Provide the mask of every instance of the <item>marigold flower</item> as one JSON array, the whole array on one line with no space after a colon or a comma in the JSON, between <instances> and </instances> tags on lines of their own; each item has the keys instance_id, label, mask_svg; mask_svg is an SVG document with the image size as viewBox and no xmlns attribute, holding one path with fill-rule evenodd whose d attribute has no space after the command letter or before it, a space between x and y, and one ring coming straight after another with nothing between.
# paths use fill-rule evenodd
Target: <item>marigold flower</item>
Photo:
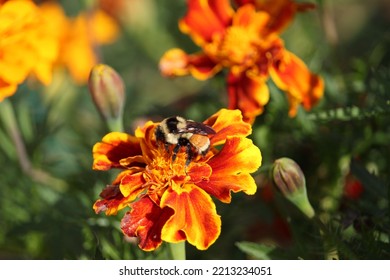
<instances>
[{"instance_id":1,"label":"marigold flower","mask_svg":"<svg viewBox=\"0 0 390 280\"><path fill-rule=\"evenodd\" d=\"M251 132L251 126L243 121L239 110L232 110L222 109L204 122L216 132L210 139L211 147L205 156L198 155L186 167L186 152L184 148L178 152L176 159L172 161L172 154L162 145L158 145L154 135L155 129L158 123L148 122L141 128L137 129L134 136L123 133L114 132L106 135L101 142L94 145L93 152L93 170L108 170L112 168L118 168L122 170L113 182L100 193L101 199L97 200L93 207L96 213L105 211L106 215L115 215L120 210L128 206L132 209L122 218L121 226L123 233L129 237L138 237L140 248L146 251L150 251L159 247L163 241L173 243L186 240L200 250L205 250L218 238L221 228L221 220L211 196L225 203L229 203L231 199L231 192L238 192L242 191L249 195L254 194L257 188L254 180L250 174L256 171L260 166L262 157L259 149L247 137Z\"/></svg>"},{"instance_id":2,"label":"marigold flower","mask_svg":"<svg viewBox=\"0 0 390 280\"><path fill-rule=\"evenodd\" d=\"M100 45L112 43L118 37L119 28L115 20L99 9L89 13L81 13L74 19L70 23L68 31L62 42L63 42L61 55L59 59L68 69L74 80L78 83L83 84L87 82L91 68L98 63L98 58L93 47Z\"/></svg>"},{"instance_id":3,"label":"marigold flower","mask_svg":"<svg viewBox=\"0 0 390 280\"><path fill-rule=\"evenodd\" d=\"M226 67L229 71L227 77L227 84L230 109L241 109L246 121L253 122L256 116L262 113L269 100L269 92L266 82L270 76L278 87L287 93L290 105L289 116L296 116L298 104L303 104L304 108L308 110L319 101L323 94L324 86L322 78L310 72L304 63L296 56L285 49L283 40L279 36L296 11L308 9L313 6L309 4L297 4L292 1L285 0L271 1L237 1L238 7L235 11L227 0L188 0L188 10L186 16L179 21L179 27L182 32L190 35L193 40L203 51L193 54L188 54L179 49L168 50L160 60L160 70L163 76L174 77L192 74L195 78L202 80L208 79Z\"/></svg>"},{"instance_id":4,"label":"marigold flower","mask_svg":"<svg viewBox=\"0 0 390 280\"><path fill-rule=\"evenodd\" d=\"M99 61L93 49L98 45L110 43L118 36L118 26L116 22L101 10L94 11L89 14L82 13L74 20L67 18L61 6L54 2L46 2L39 6L30 0L9 0L0 5L0 101L16 92L18 85L25 81L28 77L32 75L45 85L51 83L54 65L65 65L76 82L85 83L88 79L90 70Z\"/></svg>"},{"instance_id":5,"label":"marigold flower","mask_svg":"<svg viewBox=\"0 0 390 280\"><path fill-rule=\"evenodd\" d=\"M100 45L112 43L118 37L119 27L115 20L99 9L88 12L81 12L74 18L68 18L59 4L54 2L50 2L40 5L40 12L51 24L47 27L59 43L60 47L59 54L56 59L57 65L64 65L69 71L74 81L82 85L87 82L92 67L98 63L98 58L94 48Z\"/></svg>"},{"instance_id":6,"label":"marigold flower","mask_svg":"<svg viewBox=\"0 0 390 280\"><path fill-rule=\"evenodd\" d=\"M0 8L0 101L9 96L15 93L19 84L21 84L29 75L34 74L40 82L46 84L50 83L52 76L52 68L58 54L59 44L46 27L50 24L41 14L38 7L31 1L6 1Z\"/></svg>"}]
</instances>

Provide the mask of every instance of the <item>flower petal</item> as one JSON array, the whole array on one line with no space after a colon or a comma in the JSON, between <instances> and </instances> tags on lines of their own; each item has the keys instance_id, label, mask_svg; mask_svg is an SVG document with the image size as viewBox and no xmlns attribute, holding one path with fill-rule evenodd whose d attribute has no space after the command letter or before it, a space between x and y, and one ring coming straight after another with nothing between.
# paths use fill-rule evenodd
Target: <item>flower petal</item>
<instances>
[{"instance_id":1,"label":"flower petal","mask_svg":"<svg viewBox=\"0 0 390 280\"><path fill-rule=\"evenodd\" d=\"M296 116L298 104L302 104L306 110L309 110L322 98L324 90L324 83L321 77L310 72L304 62L292 53L284 50L284 54L282 59L273 65L270 71L271 76L276 85L281 89L287 92L287 93L290 104L289 116Z\"/></svg>"},{"instance_id":2,"label":"flower petal","mask_svg":"<svg viewBox=\"0 0 390 280\"><path fill-rule=\"evenodd\" d=\"M208 180L212 173L212 170L210 166L206 164L202 164L192 163L189 170L188 169L187 173L191 178L191 182L197 183L203 180Z\"/></svg>"},{"instance_id":3,"label":"flower petal","mask_svg":"<svg viewBox=\"0 0 390 280\"><path fill-rule=\"evenodd\" d=\"M161 237L161 232L162 228L167 221L173 214L173 210L167 207L162 209L146 196L131 205L132 207L131 211L126 213L121 222L121 228L124 234L130 237L139 237L139 247L146 251L150 251L154 250L160 246L162 242Z\"/></svg>"},{"instance_id":4,"label":"flower petal","mask_svg":"<svg viewBox=\"0 0 390 280\"><path fill-rule=\"evenodd\" d=\"M140 139L141 139L140 146L141 144L142 155L146 163L147 163L151 162L156 155L155 154L157 150L158 146L156 142L155 135L154 137L155 128L158 124L151 122L153 121L149 121L142 127L138 127L135 132L135 136Z\"/></svg>"},{"instance_id":5,"label":"flower petal","mask_svg":"<svg viewBox=\"0 0 390 280\"><path fill-rule=\"evenodd\" d=\"M268 25L269 19L270 19L268 14L263 12L256 12L255 7L251 5L246 5L238 8L236 13L233 17L233 21L232 25L234 26L238 26L245 27L249 29L255 30L259 33L263 33L263 31L266 27Z\"/></svg>"},{"instance_id":6,"label":"flower petal","mask_svg":"<svg viewBox=\"0 0 390 280\"><path fill-rule=\"evenodd\" d=\"M141 177L143 168L132 168L119 173L118 175L112 183L111 185L107 185L105 189L100 193L101 200L96 201L93 207L96 213L101 213L99 212L105 211L107 215L115 215L120 210L127 206L128 204L132 203L143 190L140 186L142 186L143 182Z\"/></svg>"},{"instance_id":7,"label":"flower petal","mask_svg":"<svg viewBox=\"0 0 390 280\"><path fill-rule=\"evenodd\" d=\"M262 78L252 78L245 73L241 73L240 75L235 75L231 72L230 72L227 79L228 92L229 96L229 103L228 108L233 109L241 109L245 121L249 123L253 123L255 117L261 114L264 110L264 106L268 103L269 99L269 90L265 80Z\"/></svg>"},{"instance_id":8,"label":"flower petal","mask_svg":"<svg viewBox=\"0 0 390 280\"><path fill-rule=\"evenodd\" d=\"M103 198L96 201L93 206L94 211L98 214L104 211L106 215L116 215L118 211L122 209L128 205L128 200L122 194L119 188L119 185L107 185L105 189L99 194Z\"/></svg>"},{"instance_id":9,"label":"flower petal","mask_svg":"<svg viewBox=\"0 0 390 280\"><path fill-rule=\"evenodd\" d=\"M159 67L161 72L163 76L171 77L184 76L190 74L195 78L201 80L207 79L211 77L221 70L221 66L212 61L209 57L202 53L189 55L180 49L175 48L170 50L169 50L164 54L160 60Z\"/></svg>"},{"instance_id":10,"label":"flower petal","mask_svg":"<svg viewBox=\"0 0 390 280\"><path fill-rule=\"evenodd\" d=\"M130 201L134 200L143 192L145 188L143 187L145 183L145 181L143 175L144 168L132 168L134 169L126 170L121 173L120 188L121 193Z\"/></svg>"},{"instance_id":11,"label":"flower petal","mask_svg":"<svg viewBox=\"0 0 390 280\"><path fill-rule=\"evenodd\" d=\"M159 64L159 68L162 75L168 77L184 76L189 74L189 59L188 54L187 54L182 50L178 48L174 48L165 52L161 58Z\"/></svg>"},{"instance_id":12,"label":"flower petal","mask_svg":"<svg viewBox=\"0 0 390 280\"><path fill-rule=\"evenodd\" d=\"M243 191L247 194L255 194L257 187L253 178L250 173L255 172L261 165L262 158L260 150L254 145L250 139L237 137L228 137L226 142L221 151L207 162L213 170L213 172L208 181L202 181L197 183L197 185L208 193L214 196L224 202L230 202L231 198L230 191L236 192Z\"/></svg>"},{"instance_id":13,"label":"flower petal","mask_svg":"<svg viewBox=\"0 0 390 280\"><path fill-rule=\"evenodd\" d=\"M15 84L11 84L5 81L0 78L0 102L7 97L10 96L15 93L17 89L17 85Z\"/></svg>"},{"instance_id":14,"label":"flower petal","mask_svg":"<svg viewBox=\"0 0 390 280\"><path fill-rule=\"evenodd\" d=\"M229 136L247 137L252 131L251 125L243 121L242 115L239 110L234 110L222 109L216 113L209 118L203 123L210 126L216 131L216 134L210 139L211 145L216 146L224 143L228 135Z\"/></svg>"},{"instance_id":15,"label":"flower petal","mask_svg":"<svg viewBox=\"0 0 390 280\"><path fill-rule=\"evenodd\" d=\"M117 38L119 34L119 27L113 18L106 13L102 10L97 10L92 13L89 19L91 22L89 23L91 28L90 32L93 38L94 43L100 44L104 44L113 43Z\"/></svg>"},{"instance_id":16,"label":"flower petal","mask_svg":"<svg viewBox=\"0 0 390 280\"><path fill-rule=\"evenodd\" d=\"M184 18L179 21L179 27L182 32L190 35L196 44L201 45L211 41L213 36L217 34L222 34L225 30L226 26L230 25L232 14L233 16L234 11L230 5L230 0L220 0L216 1L212 0L188 0L188 11Z\"/></svg>"},{"instance_id":17,"label":"flower petal","mask_svg":"<svg viewBox=\"0 0 390 280\"><path fill-rule=\"evenodd\" d=\"M127 133L112 132L103 137L102 142L96 143L93 148L93 169L98 170L108 170L112 168L122 168L121 160L126 159L130 157L135 157L134 161L139 162L140 158L136 156L142 155L141 150L140 144L140 140L136 137L126 134ZM130 164L132 161L127 160L124 164Z\"/></svg>"},{"instance_id":18,"label":"flower petal","mask_svg":"<svg viewBox=\"0 0 390 280\"><path fill-rule=\"evenodd\" d=\"M186 238L188 242L200 250L205 250L218 238L221 228L221 221L220 217L216 212L216 207L209 195L195 185L186 184L185 186L173 185L171 189L165 192L161 200L161 207L168 207L174 210L174 213L165 224L162 229L162 239L165 241L175 243L183 240Z\"/></svg>"},{"instance_id":19,"label":"flower petal","mask_svg":"<svg viewBox=\"0 0 390 280\"><path fill-rule=\"evenodd\" d=\"M271 21L268 26L269 32L274 32L281 33L290 23L294 17L297 12L303 12L315 8L315 4L311 3L296 3L291 0L263 0L259 1L255 0L235 0L238 6L242 6L249 3L255 5L256 9L267 12L270 15Z\"/></svg>"}]
</instances>

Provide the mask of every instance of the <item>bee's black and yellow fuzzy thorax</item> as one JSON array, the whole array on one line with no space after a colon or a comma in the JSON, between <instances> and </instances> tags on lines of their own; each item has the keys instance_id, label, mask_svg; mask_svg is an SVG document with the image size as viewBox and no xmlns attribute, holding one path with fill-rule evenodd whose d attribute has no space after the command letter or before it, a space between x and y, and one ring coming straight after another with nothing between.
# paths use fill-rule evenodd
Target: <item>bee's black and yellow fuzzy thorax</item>
<instances>
[{"instance_id":1,"label":"bee's black and yellow fuzzy thorax","mask_svg":"<svg viewBox=\"0 0 390 280\"><path fill-rule=\"evenodd\" d=\"M169 145L174 145L172 159L174 161L181 147L186 147L187 159L186 165L188 165L197 153L198 154L205 155L210 147L210 143L208 135L215 134L215 131L210 127L202 123L184 119L184 118L178 116L175 116L164 119L156 128L155 133L156 141L164 143L167 151L169 150Z\"/></svg>"}]
</instances>

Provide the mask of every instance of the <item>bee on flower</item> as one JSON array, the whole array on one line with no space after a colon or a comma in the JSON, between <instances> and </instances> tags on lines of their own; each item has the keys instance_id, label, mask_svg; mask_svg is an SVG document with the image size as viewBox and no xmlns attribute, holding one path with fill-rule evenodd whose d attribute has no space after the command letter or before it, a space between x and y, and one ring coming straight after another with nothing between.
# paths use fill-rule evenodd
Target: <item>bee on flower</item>
<instances>
[{"instance_id":1,"label":"bee on flower","mask_svg":"<svg viewBox=\"0 0 390 280\"><path fill-rule=\"evenodd\" d=\"M136 130L134 136L125 133L113 132L106 135L93 149L93 169L105 171L114 168L121 170L115 180L103 190L93 207L96 213L104 212L108 215L116 215L118 211L126 207L130 208L121 221L121 228L126 237L138 237L139 247L146 251L152 251L159 247L163 242L176 243L186 240L200 250L205 250L217 240L221 230L221 219L217 212L212 197L226 203L231 203L231 194L242 191L249 195L254 194L257 188L254 180L250 174L254 172L260 167L262 158L260 151L247 136L251 133L251 126L242 120L241 111L222 109L202 123L188 120L180 117L171 117L159 123L149 122ZM203 137L200 145L192 138L195 134Z\"/></svg>"}]
</instances>

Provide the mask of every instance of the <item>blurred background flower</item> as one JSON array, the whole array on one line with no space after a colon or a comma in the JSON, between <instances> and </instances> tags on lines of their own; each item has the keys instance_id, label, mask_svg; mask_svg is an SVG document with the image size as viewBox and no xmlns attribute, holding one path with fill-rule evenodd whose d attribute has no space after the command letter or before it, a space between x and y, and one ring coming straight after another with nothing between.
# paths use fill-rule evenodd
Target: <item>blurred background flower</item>
<instances>
[{"instance_id":1,"label":"blurred background flower","mask_svg":"<svg viewBox=\"0 0 390 280\"><path fill-rule=\"evenodd\" d=\"M30 76L34 76L45 85L51 84L54 68L60 66L65 66L69 71L74 81L80 84L86 83L90 70L99 60L98 45L112 43L117 38L119 31L117 24L112 18L100 9L96 9L78 14L75 18L68 17L59 3L51 1L38 5L29 0L7 0L0 7L0 17L1 21L0 32L0 51L1 55L0 60L0 100L16 92L17 86Z\"/></svg>"},{"instance_id":2,"label":"blurred background flower","mask_svg":"<svg viewBox=\"0 0 390 280\"><path fill-rule=\"evenodd\" d=\"M30 1L7 1L0 6L0 101L6 97L15 93L19 84L20 84L30 75L35 75L39 81L47 85L51 82L53 65L59 53L59 43L52 35L47 28L50 24L42 14L37 6Z\"/></svg>"},{"instance_id":3,"label":"blurred background flower","mask_svg":"<svg viewBox=\"0 0 390 280\"><path fill-rule=\"evenodd\" d=\"M290 106L289 115L295 117L298 105L302 104L308 111L323 97L324 85L321 77L310 72L302 60L285 48L283 40L279 37L281 32L292 20L295 14L299 9L303 10L307 7L313 8L314 4L297 4L292 1L281 0L260 2L252 1L238 1L238 6L235 11L228 0L211 1L188 0L188 12L179 22L179 27L182 32L189 35L195 43L201 48L201 52L194 54L188 55L182 50L175 48L167 51L160 60L160 69L163 75L169 77L192 75L197 79L204 80L213 77L224 68L228 68L227 79L227 90L229 99L228 108L233 109L240 109L248 122L253 123L255 118L264 111L264 106L269 102L269 89L266 83L270 76L276 85L286 92Z\"/></svg>"}]
</instances>

